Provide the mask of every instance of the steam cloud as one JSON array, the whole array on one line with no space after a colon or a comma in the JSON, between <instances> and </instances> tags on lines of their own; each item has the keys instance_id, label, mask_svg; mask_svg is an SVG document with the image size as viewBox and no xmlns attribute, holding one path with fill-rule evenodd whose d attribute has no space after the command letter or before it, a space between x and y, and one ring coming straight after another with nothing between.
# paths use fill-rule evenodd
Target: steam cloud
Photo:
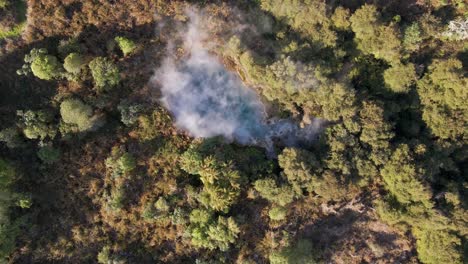
<instances>
[{"instance_id":1,"label":"steam cloud","mask_svg":"<svg viewBox=\"0 0 468 264\"><path fill-rule=\"evenodd\" d=\"M286 120L268 120L262 103L255 92L245 86L237 75L227 70L217 57L209 52L207 36L201 28L199 15L193 12L189 12L190 23L182 34L184 43L184 49L187 53L186 57L178 61L172 56L166 57L162 65L156 72L154 79L159 83L162 95L161 102L174 115L176 127L189 132L194 137L208 138L215 136L222 136L229 140L234 140L242 144L261 145L271 150L273 138L277 138L287 145L293 145L300 141L307 141L315 135L320 125L320 120L302 129L292 121Z\"/></svg>"}]
</instances>

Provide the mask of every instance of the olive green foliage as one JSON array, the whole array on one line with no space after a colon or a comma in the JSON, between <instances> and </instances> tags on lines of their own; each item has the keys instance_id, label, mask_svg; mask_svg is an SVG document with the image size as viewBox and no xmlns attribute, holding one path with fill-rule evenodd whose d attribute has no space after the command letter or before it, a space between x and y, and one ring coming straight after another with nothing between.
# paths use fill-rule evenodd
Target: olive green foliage
<instances>
[{"instance_id":1,"label":"olive green foliage","mask_svg":"<svg viewBox=\"0 0 468 264\"><path fill-rule=\"evenodd\" d=\"M64 67L67 72L75 75L80 73L85 63L84 64L84 59L81 54L75 53L71 53L65 58L64 63Z\"/></svg>"},{"instance_id":2,"label":"olive green foliage","mask_svg":"<svg viewBox=\"0 0 468 264\"><path fill-rule=\"evenodd\" d=\"M142 214L142 217L149 221L157 219L165 219L168 215L169 210L170 211L171 207L167 200L163 197L159 197L157 201L155 202L151 201L147 203ZM178 222L177 219L176 222Z\"/></svg>"},{"instance_id":3,"label":"olive green foliage","mask_svg":"<svg viewBox=\"0 0 468 264\"><path fill-rule=\"evenodd\" d=\"M336 8L333 14L331 20L332 18L333 25L337 28L342 30L346 30L350 28L351 24L349 20L351 13L350 15L350 10L340 6Z\"/></svg>"},{"instance_id":4,"label":"olive green foliage","mask_svg":"<svg viewBox=\"0 0 468 264\"><path fill-rule=\"evenodd\" d=\"M308 0L294 1L290 0L286 1L282 0L261 0L261 8L271 13L278 19L283 20L294 29L300 32L305 36L319 43L323 46L335 46L337 37L335 32L330 29L331 23L327 15L326 6L325 2L321 1Z\"/></svg>"},{"instance_id":5,"label":"olive green foliage","mask_svg":"<svg viewBox=\"0 0 468 264\"><path fill-rule=\"evenodd\" d=\"M0 0L0 9L2 9L8 6L9 2L9 0Z\"/></svg>"},{"instance_id":6,"label":"olive green foliage","mask_svg":"<svg viewBox=\"0 0 468 264\"><path fill-rule=\"evenodd\" d=\"M391 25L386 25L382 23L380 14L375 6L367 4L362 6L354 12L350 19L352 29L356 35L355 39L360 50L361 50L366 54L372 54L377 58L386 60L390 62L399 61L400 59L400 48L401 44L396 29Z\"/></svg>"},{"instance_id":7,"label":"olive green foliage","mask_svg":"<svg viewBox=\"0 0 468 264\"><path fill-rule=\"evenodd\" d=\"M312 183L320 174L323 170L321 167L314 154L307 151L295 148L285 148L281 154L278 158L279 165L283 170L283 172L286 177L288 181L294 189L297 194L302 194L304 189L310 189Z\"/></svg>"},{"instance_id":8,"label":"olive green foliage","mask_svg":"<svg viewBox=\"0 0 468 264\"><path fill-rule=\"evenodd\" d=\"M126 199L127 199L125 187L121 185L118 185L113 187L110 191L110 195L106 197L107 199L107 208L111 210L112 211L118 211L124 208Z\"/></svg>"},{"instance_id":9,"label":"olive green foliage","mask_svg":"<svg viewBox=\"0 0 468 264\"><path fill-rule=\"evenodd\" d=\"M422 41L421 30L421 29L418 23L414 22L405 29L404 34L403 43L407 49L412 50L416 49L418 48L418 44Z\"/></svg>"},{"instance_id":10,"label":"olive green foliage","mask_svg":"<svg viewBox=\"0 0 468 264\"><path fill-rule=\"evenodd\" d=\"M108 264L110 260L110 247L108 246L104 246L101 251L98 253L97 258L98 263L103 264Z\"/></svg>"},{"instance_id":11,"label":"olive green foliage","mask_svg":"<svg viewBox=\"0 0 468 264\"><path fill-rule=\"evenodd\" d=\"M127 175L129 173L135 169L137 165L135 157L129 153L121 150L119 149L113 149L111 156L106 159L106 167L110 170L113 177L119 177Z\"/></svg>"},{"instance_id":12,"label":"olive green foliage","mask_svg":"<svg viewBox=\"0 0 468 264\"><path fill-rule=\"evenodd\" d=\"M19 18L14 10L17 3L29 3L27 28L19 39L10 39L0 44L1 88L0 156L10 158L10 163L0 157L0 263L38 262L103 263L324 263L384 262L463 263L467 247L468 221L466 182L468 99L466 65L466 44L450 33L458 30L466 9L461 1L333 1L311 0L199 1L193 16L184 14L188 1L44 1L0 1L0 38L17 35L26 23L15 24ZM179 69L188 57L183 34L178 34L178 24L190 25L200 10L200 33L206 33L206 48L258 95L265 104L265 119L293 124L313 131L305 141L290 134L249 146L219 138L193 138L175 126L171 113L154 100L160 95L148 82L153 68L160 66L167 55L174 55ZM33 74L33 78L12 78L9 68L24 54L24 66L16 72L21 75ZM100 131L96 131L105 116L109 122ZM146 29L160 25L157 35ZM121 36L132 29L132 40ZM23 49L46 44L47 49Z\"/></svg>"},{"instance_id":13,"label":"olive green foliage","mask_svg":"<svg viewBox=\"0 0 468 264\"><path fill-rule=\"evenodd\" d=\"M43 140L47 138L53 139L56 135L57 131L56 125L53 123L54 119L53 114L46 110L41 110L35 111L29 110L27 111L18 111L18 116L22 117L21 118L22 124L22 129L24 134L26 138L31 139L38 139Z\"/></svg>"},{"instance_id":14,"label":"olive green foliage","mask_svg":"<svg viewBox=\"0 0 468 264\"><path fill-rule=\"evenodd\" d=\"M55 79L61 77L63 71L61 65L56 57L52 55L49 55L47 49L43 48L39 49L33 48L29 54L25 55L24 60L25 64L17 72L18 75L27 75L31 72L37 77L41 79L48 80Z\"/></svg>"},{"instance_id":15,"label":"olive green foliage","mask_svg":"<svg viewBox=\"0 0 468 264\"><path fill-rule=\"evenodd\" d=\"M287 209L284 207L278 206L274 206L276 207L272 207L269 211L268 214L271 220L279 221L285 219L287 215Z\"/></svg>"},{"instance_id":16,"label":"olive green foliage","mask_svg":"<svg viewBox=\"0 0 468 264\"><path fill-rule=\"evenodd\" d=\"M232 163L220 161L213 156L209 156L204 158L193 148L184 153L181 160L183 169L192 174L199 176L203 184L203 190L200 195L202 203L215 210L224 211L228 209L237 199L240 194L240 189L241 177L238 171L234 167Z\"/></svg>"},{"instance_id":17,"label":"olive green foliage","mask_svg":"<svg viewBox=\"0 0 468 264\"><path fill-rule=\"evenodd\" d=\"M60 106L60 111L63 122L73 125L77 127L78 131L84 131L88 130L92 128L94 124L93 115L93 109L88 105L84 103L79 99L71 98L72 99L67 99L62 102Z\"/></svg>"},{"instance_id":18,"label":"olive green foliage","mask_svg":"<svg viewBox=\"0 0 468 264\"><path fill-rule=\"evenodd\" d=\"M116 36L115 40L125 56L126 56L132 53L136 48L135 42L130 39L123 37L119 37L121 36L117 37Z\"/></svg>"},{"instance_id":19,"label":"olive green foliage","mask_svg":"<svg viewBox=\"0 0 468 264\"><path fill-rule=\"evenodd\" d=\"M118 105L118 110L120 111L121 117L121 121L124 125L129 126L131 126L137 123L138 119L138 118L143 110L144 109L142 105L136 104L130 104L124 101Z\"/></svg>"},{"instance_id":20,"label":"olive green foliage","mask_svg":"<svg viewBox=\"0 0 468 264\"><path fill-rule=\"evenodd\" d=\"M43 163L48 164L52 164L58 161L59 160L61 155L60 150L57 149L47 145L40 148L37 154L40 159L41 159Z\"/></svg>"},{"instance_id":21,"label":"olive green foliage","mask_svg":"<svg viewBox=\"0 0 468 264\"><path fill-rule=\"evenodd\" d=\"M410 63L406 64L406 65L398 63L393 65L388 69L384 73L384 77L385 81L388 86L393 92L400 93L404 93L409 91L412 84L414 84L416 80L416 76L415 69L414 65Z\"/></svg>"},{"instance_id":22,"label":"olive green foliage","mask_svg":"<svg viewBox=\"0 0 468 264\"><path fill-rule=\"evenodd\" d=\"M284 206L292 202L295 196L295 193L292 187L288 185L278 186L274 179L269 178L267 179L257 180L254 184L255 190L259 192L260 196L266 199L271 202L279 205Z\"/></svg>"},{"instance_id":23,"label":"olive green foliage","mask_svg":"<svg viewBox=\"0 0 468 264\"><path fill-rule=\"evenodd\" d=\"M110 59L102 57L98 57L89 62L89 67L95 83L96 89L98 92L102 92L107 91L119 84L120 80L120 75L118 67L113 63Z\"/></svg>"},{"instance_id":24,"label":"olive green foliage","mask_svg":"<svg viewBox=\"0 0 468 264\"><path fill-rule=\"evenodd\" d=\"M49 55L41 54L34 59L31 64L31 69L33 74L37 77L44 80L51 80L60 76L62 72L61 66L58 60L55 56Z\"/></svg>"},{"instance_id":25,"label":"olive green foliage","mask_svg":"<svg viewBox=\"0 0 468 264\"><path fill-rule=\"evenodd\" d=\"M436 230L426 229L415 232L417 237L416 244L417 248L418 256L421 262L427 264L450 263L463 263L463 257L460 253L461 239L452 233L445 230Z\"/></svg>"},{"instance_id":26,"label":"olive green foliage","mask_svg":"<svg viewBox=\"0 0 468 264\"><path fill-rule=\"evenodd\" d=\"M181 156L180 162L181 168L190 174L197 175L203 184L203 188L199 196L199 201L207 207L217 211L224 211L228 210L230 206L236 202L240 194L242 184L249 178L255 178L265 174L271 171L271 163L267 161L264 154L252 148L244 148L242 153L231 146L224 144L219 138L215 138L194 144Z\"/></svg>"},{"instance_id":27,"label":"olive green foliage","mask_svg":"<svg viewBox=\"0 0 468 264\"><path fill-rule=\"evenodd\" d=\"M456 59L448 59L446 60L434 60L429 67L427 72L422 80L418 84L418 92L423 108L423 118L433 135L445 139L449 139L466 138L467 134L468 106L466 103L468 99L468 80L465 76L462 63Z\"/></svg>"},{"instance_id":28,"label":"olive green foliage","mask_svg":"<svg viewBox=\"0 0 468 264\"><path fill-rule=\"evenodd\" d=\"M423 168L419 168L414 165L415 164L413 155L407 145L400 145L394 152L388 162L386 163L381 172L386 187L392 195L394 195L399 203L404 204L419 203L423 204L426 208L431 208L432 204L430 200L432 195L430 189L423 183L424 173Z\"/></svg>"},{"instance_id":29,"label":"olive green foliage","mask_svg":"<svg viewBox=\"0 0 468 264\"><path fill-rule=\"evenodd\" d=\"M364 102L361 110L359 113L362 131L359 139L363 142L368 144L371 148L370 159L377 165L385 164L390 154L390 145L389 141L395 136L393 129L392 123L388 120L384 114L384 109L376 103L372 102Z\"/></svg>"},{"instance_id":30,"label":"olive green foliage","mask_svg":"<svg viewBox=\"0 0 468 264\"><path fill-rule=\"evenodd\" d=\"M194 209L190 215L190 224L188 228L191 238L192 244L197 247L207 248L212 250L217 248L223 251L228 250L231 244L236 242L236 240L240 231L238 226L234 219L230 217L228 218L220 216L216 218L212 212L200 209Z\"/></svg>"},{"instance_id":31,"label":"olive green foliage","mask_svg":"<svg viewBox=\"0 0 468 264\"><path fill-rule=\"evenodd\" d=\"M269 260L271 264L313 264L318 263L314 254L313 248L311 242L307 240L302 239L297 242L296 245L284 248L284 249L270 253Z\"/></svg>"},{"instance_id":32,"label":"olive green foliage","mask_svg":"<svg viewBox=\"0 0 468 264\"><path fill-rule=\"evenodd\" d=\"M337 121L350 118L355 115L356 110L355 103L355 92L353 88L347 85L339 83L332 83L320 86L316 94L313 95L316 101L315 107L320 107L321 109L318 113L321 118L332 121Z\"/></svg>"}]
</instances>

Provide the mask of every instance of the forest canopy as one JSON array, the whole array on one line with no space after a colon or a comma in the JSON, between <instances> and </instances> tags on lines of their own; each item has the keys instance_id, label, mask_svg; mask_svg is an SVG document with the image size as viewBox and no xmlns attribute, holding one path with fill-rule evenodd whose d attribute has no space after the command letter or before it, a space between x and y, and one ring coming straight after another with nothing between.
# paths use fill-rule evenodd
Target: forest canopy
<instances>
[{"instance_id":1,"label":"forest canopy","mask_svg":"<svg viewBox=\"0 0 468 264\"><path fill-rule=\"evenodd\" d=\"M243 263L301 264L308 263L468 263L467 165L468 161L468 5L462 0L355 1L285 0L229 1L75 0L0 0L0 263Z\"/></svg>"}]
</instances>

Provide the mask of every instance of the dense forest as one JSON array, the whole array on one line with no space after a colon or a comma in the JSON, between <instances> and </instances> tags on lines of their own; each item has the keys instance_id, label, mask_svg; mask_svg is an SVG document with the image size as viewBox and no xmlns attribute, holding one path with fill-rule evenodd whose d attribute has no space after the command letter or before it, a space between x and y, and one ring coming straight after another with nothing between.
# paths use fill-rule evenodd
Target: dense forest
<instances>
[{"instance_id":1,"label":"dense forest","mask_svg":"<svg viewBox=\"0 0 468 264\"><path fill-rule=\"evenodd\" d=\"M468 3L463 0L139 0L0 0L0 263L195 263L199 264L238 263L306 264L311 263L468 263Z\"/></svg>"}]
</instances>

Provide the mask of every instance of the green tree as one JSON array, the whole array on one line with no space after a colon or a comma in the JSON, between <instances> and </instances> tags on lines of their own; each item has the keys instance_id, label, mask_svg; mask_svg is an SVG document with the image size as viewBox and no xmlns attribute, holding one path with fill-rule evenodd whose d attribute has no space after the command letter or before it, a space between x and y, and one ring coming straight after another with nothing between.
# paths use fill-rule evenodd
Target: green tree
<instances>
[{"instance_id":1,"label":"green tree","mask_svg":"<svg viewBox=\"0 0 468 264\"><path fill-rule=\"evenodd\" d=\"M136 168L137 164L135 157L129 153L118 148L114 148L112 151L111 156L106 159L105 163L107 168L110 170L113 177L118 177L125 176Z\"/></svg>"},{"instance_id":2,"label":"green tree","mask_svg":"<svg viewBox=\"0 0 468 264\"><path fill-rule=\"evenodd\" d=\"M203 184L203 190L200 196L202 203L218 211L224 211L228 210L230 206L236 202L241 190L240 187L241 177L238 171L233 168L232 164L220 163L211 157L206 157L203 162L201 170L197 172Z\"/></svg>"},{"instance_id":3,"label":"green tree","mask_svg":"<svg viewBox=\"0 0 468 264\"><path fill-rule=\"evenodd\" d=\"M43 140L48 137L52 139L54 138L57 132L56 126L53 122L54 117L52 113L48 111L44 110L40 110L36 111L29 110L27 111L18 111L18 115L21 117L22 125L23 132L26 138L31 139L38 139Z\"/></svg>"},{"instance_id":4,"label":"green tree","mask_svg":"<svg viewBox=\"0 0 468 264\"><path fill-rule=\"evenodd\" d=\"M427 184L423 182L424 174L424 170L415 165L415 161L411 151L407 145L402 144L394 151L390 159L381 170L381 174L385 184L385 188L396 198L398 202L404 205L409 205L413 203L420 203L426 208L432 208L433 205L431 201L432 193Z\"/></svg>"},{"instance_id":5,"label":"green tree","mask_svg":"<svg viewBox=\"0 0 468 264\"><path fill-rule=\"evenodd\" d=\"M91 129L95 123L93 117L93 109L88 105L82 102L80 99L71 98L63 101L60 106L60 111L63 122L73 125L77 127L78 131L85 131Z\"/></svg>"},{"instance_id":6,"label":"green tree","mask_svg":"<svg viewBox=\"0 0 468 264\"><path fill-rule=\"evenodd\" d=\"M327 15L327 6L325 2L313 0L303 0L299 1L289 0L261 0L261 8L271 13L279 20L283 20L294 29L298 31L311 39L325 47L331 47L335 46L337 37L335 32L330 29L331 23Z\"/></svg>"},{"instance_id":7,"label":"green tree","mask_svg":"<svg viewBox=\"0 0 468 264\"><path fill-rule=\"evenodd\" d=\"M313 264L318 263L314 254L313 246L311 242L304 239L300 239L296 245L287 247L281 250L272 252L269 257L270 263L273 264Z\"/></svg>"},{"instance_id":8,"label":"green tree","mask_svg":"<svg viewBox=\"0 0 468 264\"><path fill-rule=\"evenodd\" d=\"M400 59L400 46L401 44L396 29L392 26L384 25L381 20L380 14L374 5L365 4L358 9L350 18L352 30L355 32L355 38L359 48L361 50L366 54L371 54L379 59L383 59L390 62L398 62Z\"/></svg>"},{"instance_id":9,"label":"green tree","mask_svg":"<svg viewBox=\"0 0 468 264\"><path fill-rule=\"evenodd\" d=\"M124 101L118 105L118 110L120 111L121 117L121 121L124 125L129 126L134 125L138 120L138 118L143 110L144 109L142 105L136 104L130 104L125 101Z\"/></svg>"},{"instance_id":10,"label":"green tree","mask_svg":"<svg viewBox=\"0 0 468 264\"><path fill-rule=\"evenodd\" d=\"M236 240L240 231L238 225L231 217L227 218L221 216L215 217L212 212L206 210L196 209L190 213L190 224L188 229L192 239L192 244L197 247L207 248L212 250L217 248L223 251L227 251L232 243L236 242Z\"/></svg>"},{"instance_id":11,"label":"green tree","mask_svg":"<svg viewBox=\"0 0 468 264\"><path fill-rule=\"evenodd\" d=\"M466 138L467 134L468 106L466 103L468 99L468 78L465 77L462 62L456 59L448 59L444 60L434 60L428 69L428 71L418 84L418 93L421 101L423 113L422 117L433 134L434 135L443 139L449 139Z\"/></svg>"},{"instance_id":12,"label":"green tree","mask_svg":"<svg viewBox=\"0 0 468 264\"><path fill-rule=\"evenodd\" d=\"M115 37L114 41L115 40L125 56L126 56L133 52L136 48L135 42L127 38L118 36L119 37Z\"/></svg>"},{"instance_id":13,"label":"green tree","mask_svg":"<svg viewBox=\"0 0 468 264\"><path fill-rule=\"evenodd\" d=\"M67 72L75 75L80 73L85 64L82 55L81 55L77 53L71 53L65 58L64 63L64 67Z\"/></svg>"},{"instance_id":14,"label":"green tree","mask_svg":"<svg viewBox=\"0 0 468 264\"><path fill-rule=\"evenodd\" d=\"M415 83L416 79L416 74L414 65L411 63L405 64L398 63L393 65L388 69L384 73L384 79L389 88L394 92L399 93L407 93L410 89L411 85Z\"/></svg>"},{"instance_id":15,"label":"green tree","mask_svg":"<svg viewBox=\"0 0 468 264\"><path fill-rule=\"evenodd\" d=\"M313 153L308 151L296 148L285 148L281 154L278 157L279 166L283 169L283 173L286 177L288 181L292 186L297 194L302 195L303 193L303 189L308 189L319 173L320 174L323 170L323 169Z\"/></svg>"},{"instance_id":16,"label":"green tree","mask_svg":"<svg viewBox=\"0 0 468 264\"><path fill-rule=\"evenodd\" d=\"M120 80L120 75L118 67L113 63L110 59L102 57L97 57L89 63L89 67L95 83L98 92L108 91L113 87L119 84Z\"/></svg>"},{"instance_id":17,"label":"green tree","mask_svg":"<svg viewBox=\"0 0 468 264\"><path fill-rule=\"evenodd\" d=\"M320 116L327 120L332 121L339 121L343 119L348 119L356 114L355 97L355 90L347 85L338 83L330 83L332 84L323 85L319 87L318 91L315 95L317 103L321 108Z\"/></svg>"},{"instance_id":18,"label":"green tree","mask_svg":"<svg viewBox=\"0 0 468 264\"><path fill-rule=\"evenodd\" d=\"M418 48L418 44L422 41L421 30L419 25L418 22L414 22L409 26L405 28L404 34L403 43L407 49L412 50L414 50Z\"/></svg>"},{"instance_id":19,"label":"green tree","mask_svg":"<svg viewBox=\"0 0 468 264\"><path fill-rule=\"evenodd\" d=\"M459 264L463 263L463 257L459 249L461 246L461 241L459 237L450 232L446 230L439 230L423 229L415 232L416 238L416 248L418 253L418 257L422 263L429 264L450 263Z\"/></svg>"},{"instance_id":20,"label":"green tree","mask_svg":"<svg viewBox=\"0 0 468 264\"><path fill-rule=\"evenodd\" d=\"M361 127L361 134L359 139L363 142L368 144L371 148L370 159L377 165L385 164L390 155L390 141L394 136L393 127L391 122L385 118L384 109L379 105L377 103L365 101L360 112L359 112Z\"/></svg>"},{"instance_id":21,"label":"green tree","mask_svg":"<svg viewBox=\"0 0 468 264\"><path fill-rule=\"evenodd\" d=\"M62 68L58 60L55 56L44 54L39 54L39 55L35 57L31 64L31 69L33 74L37 77L44 80L51 80L60 77L62 73Z\"/></svg>"},{"instance_id":22,"label":"green tree","mask_svg":"<svg viewBox=\"0 0 468 264\"><path fill-rule=\"evenodd\" d=\"M259 192L260 196L266 199L271 202L272 202L281 206L285 206L293 201L294 197L295 197L295 193L292 187L287 185L282 185L284 186L278 187L278 186L274 179L270 178L258 180L254 183L254 188Z\"/></svg>"},{"instance_id":23,"label":"green tree","mask_svg":"<svg viewBox=\"0 0 468 264\"><path fill-rule=\"evenodd\" d=\"M268 214L271 220L279 221L285 219L287 215L287 209L284 207L278 206L274 206L269 210Z\"/></svg>"},{"instance_id":24,"label":"green tree","mask_svg":"<svg viewBox=\"0 0 468 264\"><path fill-rule=\"evenodd\" d=\"M331 18L335 27L342 30L346 30L350 28L351 24L349 20L351 13L350 15L350 10L345 8L341 6L340 6L336 8Z\"/></svg>"}]
</instances>

